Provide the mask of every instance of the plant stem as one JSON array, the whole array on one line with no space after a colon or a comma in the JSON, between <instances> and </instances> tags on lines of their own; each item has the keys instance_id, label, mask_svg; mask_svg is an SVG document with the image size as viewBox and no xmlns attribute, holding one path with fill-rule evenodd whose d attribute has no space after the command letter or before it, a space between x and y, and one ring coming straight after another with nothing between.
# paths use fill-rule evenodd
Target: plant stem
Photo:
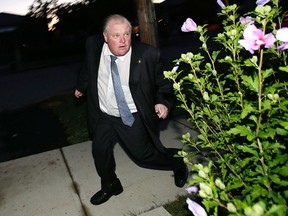
<instances>
[{"instance_id":1,"label":"plant stem","mask_svg":"<svg viewBox=\"0 0 288 216\"><path fill-rule=\"evenodd\" d=\"M210 53L206 47L205 51L207 54L212 65L212 70L215 70L216 71L215 63L212 58L210 54ZM222 100L224 100L224 96L222 87L219 81L219 79L216 75L216 80L221 96ZM206 42L205 43L206 45Z\"/></svg>"},{"instance_id":2,"label":"plant stem","mask_svg":"<svg viewBox=\"0 0 288 216\"><path fill-rule=\"evenodd\" d=\"M258 136L260 129L262 118L262 90L263 86L262 75L262 70L263 58L264 52L262 48L260 51L260 59L258 69L258 77L259 81L258 94L258 107L259 115L257 123L256 134L258 146L261 155L262 155L260 159L261 164L264 175L268 176L263 154L264 152L262 144Z\"/></svg>"}]
</instances>

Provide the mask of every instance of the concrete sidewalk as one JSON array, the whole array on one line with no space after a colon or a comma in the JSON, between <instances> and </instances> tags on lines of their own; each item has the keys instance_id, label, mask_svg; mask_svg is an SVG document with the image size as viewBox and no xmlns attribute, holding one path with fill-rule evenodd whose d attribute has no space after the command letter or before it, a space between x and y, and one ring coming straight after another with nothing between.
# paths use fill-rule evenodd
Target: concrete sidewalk
<instances>
[{"instance_id":1,"label":"concrete sidewalk","mask_svg":"<svg viewBox=\"0 0 288 216\"><path fill-rule=\"evenodd\" d=\"M174 184L173 172L167 171L161 171L145 169L139 167L132 162L117 144L115 148L115 155L117 167L117 174L124 188L124 192L118 196L114 196L107 202L101 205L97 206L90 204L90 198L94 193L100 189L100 180L96 173L93 162L91 152L91 141L86 142L18 159L0 163L0 216L98 216L169 216L170 214L161 206L166 203L177 199L177 196L185 194L184 188L177 188ZM181 136L188 131L194 133L188 127L178 121L170 120L167 124L165 130L161 131L161 139L166 147L171 147L182 148L181 140Z\"/></svg>"}]
</instances>

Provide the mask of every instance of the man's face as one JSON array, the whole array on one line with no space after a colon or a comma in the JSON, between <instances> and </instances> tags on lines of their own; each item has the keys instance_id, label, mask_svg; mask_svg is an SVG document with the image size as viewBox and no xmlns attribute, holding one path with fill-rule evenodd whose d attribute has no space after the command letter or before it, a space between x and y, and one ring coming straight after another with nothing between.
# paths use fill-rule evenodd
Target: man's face
<instances>
[{"instance_id":1,"label":"man's face","mask_svg":"<svg viewBox=\"0 0 288 216\"><path fill-rule=\"evenodd\" d=\"M106 42L107 42L109 48L112 53L117 56L122 56L126 54L129 50L131 45L131 30L130 26L126 23L118 20L111 20L108 24L107 29L103 34Z\"/></svg>"}]
</instances>

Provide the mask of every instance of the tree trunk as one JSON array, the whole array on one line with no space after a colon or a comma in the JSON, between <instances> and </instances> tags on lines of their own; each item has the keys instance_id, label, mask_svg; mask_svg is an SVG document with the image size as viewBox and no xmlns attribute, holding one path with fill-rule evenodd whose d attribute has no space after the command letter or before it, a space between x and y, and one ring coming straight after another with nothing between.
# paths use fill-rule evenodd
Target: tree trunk
<instances>
[{"instance_id":1,"label":"tree trunk","mask_svg":"<svg viewBox=\"0 0 288 216\"><path fill-rule=\"evenodd\" d=\"M136 2L138 18L139 23L140 35L141 42L142 42L153 45L153 46L157 47L158 45L157 23L155 12L154 5L151 0L135 0Z\"/></svg>"}]
</instances>

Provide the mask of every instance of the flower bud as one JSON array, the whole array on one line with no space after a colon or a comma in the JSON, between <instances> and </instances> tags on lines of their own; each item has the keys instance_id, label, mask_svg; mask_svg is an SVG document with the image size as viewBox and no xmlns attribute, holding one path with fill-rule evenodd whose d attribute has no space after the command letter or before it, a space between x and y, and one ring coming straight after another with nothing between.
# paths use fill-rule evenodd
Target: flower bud
<instances>
[{"instance_id":1,"label":"flower bud","mask_svg":"<svg viewBox=\"0 0 288 216\"><path fill-rule=\"evenodd\" d=\"M189 164L190 163L189 158L185 157L184 156L183 160L185 164Z\"/></svg>"},{"instance_id":2,"label":"flower bud","mask_svg":"<svg viewBox=\"0 0 288 216\"><path fill-rule=\"evenodd\" d=\"M228 203L227 206L227 210L232 213L236 213L237 211L237 210L234 204L230 203Z\"/></svg>"},{"instance_id":3,"label":"flower bud","mask_svg":"<svg viewBox=\"0 0 288 216\"><path fill-rule=\"evenodd\" d=\"M223 190L227 189L226 188L224 184L221 180L222 179L218 178L215 180L215 185L219 188Z\"/></svg>"},{"instance_id":4,"label":"flower bud","mask_svg":"<svg viewBox=\"0 0 288 216\"><path fill-rule=\"evenodd\" d=\"M274 98L275 100L279 100L279 95L278 94L274 94Z\"/></svg>"},{"instance_id":5,"label":"flower bud","mask_svg":"<svg viewBox=\"0 0 288 216\"><path fill-rule=\"evenodd\" d=\"M205 101L209 101L210 99L208 92L204 92L203 97L203 98Z\"/></svg>"},{"instance_id":6,"label":"flower bud","mask_svg":"<svg viewBox=\"0 0 288 216\"><path fill-rule=\"evenodd\" d=\"M253 216L253 209L250 207L246 207L244 210L245 215L248 216Z\"/></svg>"},{"instance_id":7,"label":"flower bud","mask_svg":"<svg viewBox=\"0 0 288 216\"><path fill-rule=\"evenodd\" d=\"M208 175L202 170L201 169L198 173L198 174L201 178L208 179Z\"/></svg>"},{"instance_id":8,"label":"flower bud","mask_svg":"<svg viewBox=\"0 0 288 216\"><path fill-rule=\"evenodd\" d=\"M207 49L207 44L205 43L203 43L202 46L203 49Z\"/></svg>"},{"instance_id":9,"label":"flower bud","mask_svg":"<svg viewBox=\"0 0 288 216\"><path fill-rule=\"evenodd\" d=\"M208 185L204 183L200 183L200 188L199 195L204 198L207 197L213 197L213 193L211 187ZM200 195L202 194L203 196Z\"/></svg>"},{"instance_id":10,"label":"flower bud","mask_svg":"<svg viewBox=\"0 0 288 216\"><path fill-rule=\"evenodd\" d=\"M252 210L253 208L254 216L262 216L264 213L264 208L258 203L254 205L253 204Z\"/></svg>"},{"instance_id":11,"label":"flower bud","mask_svg":"<svg viewBox=\"0 0 288 216\"><path fill-rule=\"evenodd\" d=\"M180 91L180 84L178 83L174 83L173 86L174 89L178 91Z\"/></svg>"}]
</instances>

